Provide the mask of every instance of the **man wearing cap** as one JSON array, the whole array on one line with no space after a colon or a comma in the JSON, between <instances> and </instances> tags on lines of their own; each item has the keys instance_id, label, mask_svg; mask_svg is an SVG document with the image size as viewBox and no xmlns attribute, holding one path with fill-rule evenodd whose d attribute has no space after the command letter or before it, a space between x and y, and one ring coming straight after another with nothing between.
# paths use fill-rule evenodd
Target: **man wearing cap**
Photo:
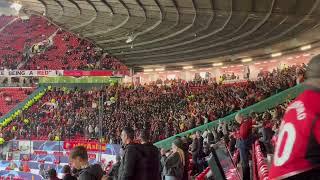
<instances>
[{"instance_id":1,"label":"man wearing cap","mask_svg":"<svg viewBox=\"0 0 320 180\"><path fill-rule=\"evenodd\" d=\"M296 100L289 105L283 118L276 144L274 158L269 175L269 179L304 180L316 180L320 179L320 103L320 54L311 59L308 65L307 72L307 80L304 84L305 90L296 99Z\"/></svg>"}]
</instances>

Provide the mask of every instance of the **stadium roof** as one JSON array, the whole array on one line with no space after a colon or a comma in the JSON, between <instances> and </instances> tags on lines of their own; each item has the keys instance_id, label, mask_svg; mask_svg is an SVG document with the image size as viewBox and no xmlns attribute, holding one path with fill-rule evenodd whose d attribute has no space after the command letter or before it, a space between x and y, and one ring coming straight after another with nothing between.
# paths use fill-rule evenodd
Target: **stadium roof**
<instances>
[{"instance_id":1,"label":"stadium roof","mask_svg":"<svg viewBox=\"0 0 320 180\"><path fill-rule=\"evenodd\" d=\"M118 58L128 66L143 66L164 64L183 65L210 64L214 62L236 62L245 57L260 57L281 51L297 49L306 44L317 44L320 38L319 27L320 5L318 0L20 0L23 6L23 11L29 14L34 13L43 14L60 26L94 42L110 54Z\"/></svg>"}]
</instances>

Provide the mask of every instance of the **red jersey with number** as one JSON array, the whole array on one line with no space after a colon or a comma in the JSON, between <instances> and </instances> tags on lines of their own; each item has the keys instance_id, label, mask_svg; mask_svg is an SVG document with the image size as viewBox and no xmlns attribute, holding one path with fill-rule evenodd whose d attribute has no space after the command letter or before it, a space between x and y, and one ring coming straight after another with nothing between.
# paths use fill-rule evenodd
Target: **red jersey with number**
<instances>
[{"instance_id":1,"label":"red jersey with number","mask_svg":"<svg viewBox=\"0 0 320 180\"><path fill-rule=\"evenodd\" d=\"M307 171L320 165L320 90L306 90L301 94L300 94L294 102L290 104L287 109L280 127L275 149L274 159L269 174L269 179L282 179Z\"/></svg>"}]
</instances>

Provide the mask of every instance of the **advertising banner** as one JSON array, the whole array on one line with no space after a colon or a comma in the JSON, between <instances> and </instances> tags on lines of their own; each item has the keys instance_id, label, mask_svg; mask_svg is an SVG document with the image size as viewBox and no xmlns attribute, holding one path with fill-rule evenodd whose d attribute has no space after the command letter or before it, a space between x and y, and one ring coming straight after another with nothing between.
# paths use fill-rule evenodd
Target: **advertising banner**
<instances>
[{"instance_id":1,"label":"advertising banner","mask_svg":"<svg viewBox=\"0 0 320 180\"><path fill-rule=\"evenodd\" d=\"M44 179L40 176L32 173L28 173L16 171L9 171L1 170L0 173L0 180L12 180L10 179L19 180L41 180Z\"/></svg>"},{"instance_id":2,"label":"advertising banner","mask_svg":"<svg viewBox=\"0 0 320 180\"><path fill-rule=\"evenodd\" d=\"M94 70L90 71L74 70L65 70L63 73L64 76L76 76L74 77L81 76L113 76L113 71L107 70Z\"/></svg>"},{"instance_id":3,"label":"advertising banner","mask_svg":"<svg viewBox=\"0 0 320 180\"><path fill-rule=\"evenodd\" d=\"M11 77L31 77L48 76L63 76L63 70L0 70L0 76Z\"/></svg>"},{"instance_id":4,"label":"advertising banner","mask_svg":"<svg viewBox=\"0 0 320 180\"><path fill-rule=\"evenodd\" d=\"M13 140L7 142L6 145L10 147L9 153L14 155L9 158L0 161L0 177L12 177L26 179L43 179L38 175L41 168L48 169L52 168L56 169L59 177L62 177L62 170L63 166L69 164L70 160L69 158L70 152L74 147L79 145L87 147L88 152L88 158L90 164L94 164L99 163L104 169L111 160L115 163L116 155L119 155L121 146L116 144L101 144L101 151L99 151L100 147L100 142L74 141L43 141ZM18 167L26 167L27 171L21 172Z\"/></svg>"},{"instance_id":5,"label":"advertising banner","mask_svg":"<svg viewBox=\"0 0 320 180\"><path fill-rule=\"evenodd\" d=\"M0 70L0 78L1 76L8 77L50 77L67 76L78 77L89 76L93 76L98 77L96 76L107 77L114 76L119 77L123 77L126 75L128 75L127 71L122 71L102 70L93 70L89 71L79 70Z\"/></svg>"},{"instance_id":6,"label":"advertising banner","mask_svg":"<svg viewBox=\"0 0 320 180\"><path fill-rule=\"evenodd\" d=\"M63 148L66 150L70 150L77 146L82 146L87 147L85 148L89 151L106 151L106 144L102 144L95 142L85 142L69 141L64 141L63 144Z\"/></svg>"},{"instance_id":7,"label":"advertising banner","mask_svg":"<svg viewBox=\"0 0 320 180\"><path fill-rule=\"evenodd\" d=\"M39 78L39 83L42 84L62 84L60 83L66 84L70 84L74 83L79 84L88 84L92 83L97 84L108 84L115 83L121 79L118 77L105 77L91 76L75 77L67 76L63 76L61 77L43 77Z\"/></svg>"},{"instance_id":8,"label":"advertising banner","mask_svg":"<svg viewBox=\"0 0 320 180\"><path fill-rule=\"evenodd\" d=\"M83 146L87 148L88 152L89 160L91 163L98 162L100 157L107 157L106 161L114 160L116 155L119 155L121 146L116 144L101 144L97 142L77 141L10 141L9 143L12 148L16 150L12 153L19 154L20 160L41 162L42 161L55 162L59 161L61 163L69 163L69 156L70 152L74 147L79 146ZM101 150L99 150L101 145Z\"/></svg>"}]
</instances>

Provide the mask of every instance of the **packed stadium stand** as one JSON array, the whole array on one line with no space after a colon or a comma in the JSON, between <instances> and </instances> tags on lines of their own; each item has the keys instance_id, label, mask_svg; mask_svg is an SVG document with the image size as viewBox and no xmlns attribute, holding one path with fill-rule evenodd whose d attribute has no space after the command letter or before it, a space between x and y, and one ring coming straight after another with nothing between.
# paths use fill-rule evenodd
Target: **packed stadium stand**
<instances>
[{"instance_id":1,"label":"packed stadium stand","mask_svg":"<svg viewBox=\"0 0 320 180\"><path fill-rule=\"evenodd\" d=\"M9 136L12 138L22 138L26 137L26 132L31 133L33 139L44 139L53 140L57 136L61 139L71 138L96 139L100 132L98 112L99 97L103 95L103 102L106 102L113 98L117 100L111 104L103 104L106 110L104 118L102 131L104 138L113 143L120 143L120 130L131 123L137 131L145 128L149 129L153 143L176 134L185 131L226 116L284 90L294 86L296 83L297 72L301 71L304 72L304 68L300 66L294 66L283 70L276 70L272 72L260 75L258 81L253 81L223 85L215 84L217 83L210 84L205 80L190 82L174 82L169 86L162 85L162 86L151 85L134 87L112 86L101 89L84 89L76 88L72 89L64 88L55 88L44 95L42 99L25 112L23 117L18 118L5 129L9 132L13 126L18 130ZM21 123L24 119L29 119L31 126L25 126Z\"/></svg>"},{"instance_id":2,"label":"packed stadium stand","mask_svg":"<svg viewBox=\"0 0 320 180\"><path fill-rule=\"evenodd\" d=\"M2 137L7 141L14 139L32 141L38 141L42 143L53 141L99 142L97 138L104 143L117 144L121 142L120 135L121 129L129 125L134 126L136 138L143 129L148 129L151 141L156 142L185 131L219 119L296 85L298 76L304 75L306 65L299 65L269 72L260 73L255 81L251 81L227 84L219 84L203 79L191 81L164 81L162 85L151 84L128 87L120 84L110 85L102 88L81 88L53 87L44 93L42 97L24 112L22 116L18 116L6 127L2 131ZM228 143L234 143L237 138L236 126L224 123L210 131L205 131L202 136L206 139L211 133L216 140L206 140L202 151L209 153L210 142L218 142L220 138L228 137L225 141L231 154L239 155L234 148L235 144ZM28 167L32 169L34 173L39 173L39 165L52 162L63 165L67 163L67 156L56 156L48 154L42 154L36 150L34 156L28 156L27 161ZM277 129L284 109L282 107L271 110L266 114L251 117L263 124L263 128L270 128ZM259 178L267 177L265 165L261 165L263 157L256 142L252 161L257 163L253 169ZM200 179L204 178L208 172L208 168L204 168L205 164L191 166L189 173ZM99 98L104 104L105 114L102 121L102 128L100 128L99 116ZM4 161L2 166L9 170L9 163L24 164L19 161ZM235 176L234 169L227 173L231 177ZM271 148L270 139L262 141L269 144ZM240 158L234 157L235 164ZM22 159L26 154L20 154ZM273 153L269 149L266 153ZM203 168L194 168L199 165ZM61 166L57 170L61 172ZM94 159L91 163L97 162Z\"/></svg>"}]
</instances>

